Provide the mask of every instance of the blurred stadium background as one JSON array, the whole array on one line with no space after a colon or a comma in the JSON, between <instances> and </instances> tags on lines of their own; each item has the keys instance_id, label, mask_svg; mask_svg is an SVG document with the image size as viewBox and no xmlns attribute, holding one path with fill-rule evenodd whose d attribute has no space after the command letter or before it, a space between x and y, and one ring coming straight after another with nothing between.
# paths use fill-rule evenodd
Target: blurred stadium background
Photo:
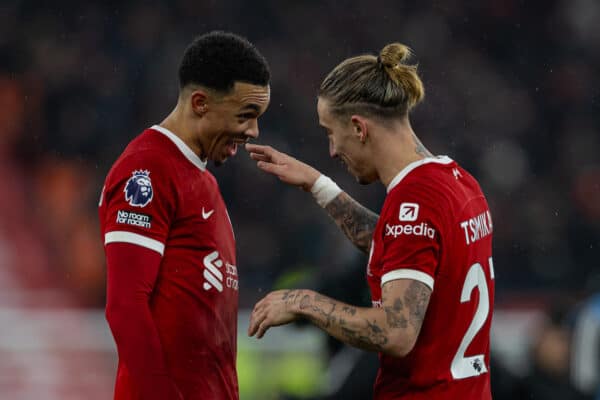
<instances>
[{"instance_id":1,"label":"blurred stadium background","mask_svg":"<svg viewBox=\"0 0 600 400\"><path fill-rule=\"evenodd\" d=\"M413 113L413 128L432 152L452 156L477 177L489 199L495 221L496 308L493 338L493 382L495 399L577 399L598 397L599 326L600 250L600 3L596 0L384 1L202 1L178 0L158 2L126 1L57 2L2 0L0 4L0 400L111 399L116 361L115 349L103 315L105 271L96 207L104 176L127 142L145 128L161 121L175 103L177 92L176 68L184 48L195 35L214 29L230 30L249 37L269 60L273 75L271 107L261 119L261 143L271 144L319 167L358 199L377 211L385 198L382 186L359 187L328 154L325 136L317 126L315 93L323 76L342 59L362 52L376 52L388 42L400 41L414 48L426 88L426 101ZM366 258L350 245L308 195L259 173L244 151L221 168L211 169L218 179L236 231L240 274L240 341L239 370L242 399L360 398L363 388L370 388L375 358L343 347L302 324L271 331L261 343L244 336L248 309L272 287L311 287L356 304L369 305L367 288L362 278ZM343 395L339 387L352 388L353 395Z\"/></svg>"}]
</instances>

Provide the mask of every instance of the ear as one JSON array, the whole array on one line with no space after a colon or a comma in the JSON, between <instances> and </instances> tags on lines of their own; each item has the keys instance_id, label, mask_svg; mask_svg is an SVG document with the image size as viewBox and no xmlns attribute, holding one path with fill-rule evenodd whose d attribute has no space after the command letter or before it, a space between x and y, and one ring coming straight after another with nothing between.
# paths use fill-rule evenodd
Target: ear
<instances>
[{"instance_id":1,"label":"ear","mask_svg":"<svg viewBox=\"0 0 600 400\"><path fill-rule=\"evenodd\" d=\"M207 111L208 107L207 105L208 99L208 95L205 91L201 90L194 90L190 97L191 105L193 112L199 116L204 115Z\"/></svg>"},{"instance_id":2,"label":"ear","mask_svg":"<svg viewBox=\"0 0 600 400\"><path fill-rule=\"evenodd\" d=\"M355 134L363 144L365 143L368 135L368 125L366 120L364 117L357 115L351 115L351 124Z\"/></svg>"}]
</instances>

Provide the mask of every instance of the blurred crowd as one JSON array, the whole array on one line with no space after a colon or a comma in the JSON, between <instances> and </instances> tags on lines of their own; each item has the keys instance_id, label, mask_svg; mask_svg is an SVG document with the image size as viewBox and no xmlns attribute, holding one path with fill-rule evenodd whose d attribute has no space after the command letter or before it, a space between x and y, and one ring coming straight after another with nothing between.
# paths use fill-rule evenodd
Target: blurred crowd
<instances>
[{"instance_id":1,"label":"blurred crowd","mask_svg":"<svg viewBox=\"0 0 600 400\"><path fill-rule=\"evenodd\" d=\"M413 48L426 89L426 100L411 116L415 131L432 153L449 155L478 178L489 200L495 222L494 264L497 274L497 303L562 291L582 299L600 287L600 78L600 28L600 3L594 0L493 0L484 2L423 0L418 2L386 0L366 4L361 1L256 1L248 2L179 0L156 2L128 1L55 2L3 0L0 5L0 304L104 306L105 279L103 252L97 218L97 202L105 175L126 144L141 131L165 118L178 98L176 69L185 46L198 34L214 29L230 30L248 37L268 59L272 72L271 107L260 120L260 143L270 144L318 167L357 199L378 211L386 194L381 186L359 187L337 162L329 158L325 134L318 128L315 97L321 78L343 58L362 53L376 53L386 44L397 40ZM240 306L246 308L274 285L306 284L314 286L352 270L359 283L366 258L351 246L308 195L259 172L244 151L220 168L209 167L218 179L236 232L240 276ZM357 289L366 302L366 285Z\"/></svg>"}]
</instances>

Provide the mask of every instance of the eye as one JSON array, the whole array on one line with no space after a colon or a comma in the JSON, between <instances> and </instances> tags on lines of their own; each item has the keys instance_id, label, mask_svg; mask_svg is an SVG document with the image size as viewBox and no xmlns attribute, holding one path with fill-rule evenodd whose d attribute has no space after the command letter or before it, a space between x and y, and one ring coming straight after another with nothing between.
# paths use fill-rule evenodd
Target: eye
<instances>
[{"instance_id":1,"label":"eye","mask_svg":"<svg viewBox=\"0 0 600 400\"><path fill-rule=\"evenodd\" d=\"M251 119L257 118L255 117L257 116L253 113L243 113L245 114L241 114L237 115L238 121L241 123L243 123Z\"/></svg>"}]
</instances>

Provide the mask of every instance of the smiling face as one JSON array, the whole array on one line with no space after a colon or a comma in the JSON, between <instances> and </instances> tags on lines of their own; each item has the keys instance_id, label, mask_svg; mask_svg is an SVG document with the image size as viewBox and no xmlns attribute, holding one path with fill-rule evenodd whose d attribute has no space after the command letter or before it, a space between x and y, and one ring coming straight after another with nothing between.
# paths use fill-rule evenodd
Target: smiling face
<instances>
[{"instance_id":1,"label":"smiling face","mask_svg":"<svg viewBox=\"0 0 600 400\"><path fill-rule=\"evenodd\" d=\"M270 87L236 82L233 89L225 95L207 95L203 101L201 97L194 98L195 94L192 95L192 105L202 115L199 128L200 135L198 139L202 154L202 158L210 159L218 166L237 153L238 146L252 139L259 138L258 119L267 109L270 99Z\"/></svg>"},{"instance_id":2,"label":"smiling face","mask_svg":"<svg viewBox=\"0 0 600 400\"><path fill-rule=\"evenodd\" d=\"M356 116L348 117L341 117L332 112L328 99L319 97L317 105L317 110L319 117L319 123L326 131L329 142L329 148L330 156L334 158L339 158L346 166L348 170L356 179L360 184L370 184L378 179L377 173L374 167L370 153L370 147L367 141L366 125L361 123L362 119Z\"/></svg>"}]
</instances>

